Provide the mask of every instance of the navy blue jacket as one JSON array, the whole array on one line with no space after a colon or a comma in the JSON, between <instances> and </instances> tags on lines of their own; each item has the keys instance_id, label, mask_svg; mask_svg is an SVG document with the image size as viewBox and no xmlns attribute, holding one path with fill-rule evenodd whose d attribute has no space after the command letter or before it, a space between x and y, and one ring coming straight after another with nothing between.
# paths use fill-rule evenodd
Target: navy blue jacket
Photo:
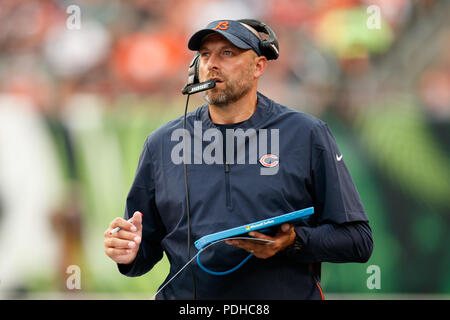
<instances>
[{"instance_id":1,"label":"navy blue jacket","mask_svg":"<svg viewBox=\"0 0 450 320\"><path fill-rule=\"evenodd\" d=\"M316 209L313 217L294 228L303 245L303 249L294 255L287 255L280 252L268 259L252 258L238 270L226 276L213 276L201 270L194 260L190 271L186 269L157 295L157 299L192 299L195 280L196 299L322 299L323 295L320 286L320 262L366 262L372 253L372 237L365 211L343 158L326 123L314 117L278 104L259 93L257 107L253 115L237 126L247 132L253 131L262 144L258 144L258 157L276 151L277 162L275 174L261 174L262 162L254 160L249 149L251 137L246 138L244 146L234 142L234 157L225 164L220 161L210 164L205 163L200 150L206 150L211 141L201 136L208 129L218 127L210 120L208 106L204 105L187 115L187 128L191 136L191 157L188 161L187 170L189 185L191 232L190 258L198 252L193 243L204 235L312 206ZM162 257L165 251L170 262L170 272L166 280L170 279L188 260L186 204L183 165L174 160L181 140L172 134L183 126L183 116L164 125L148 136L139 160L137 171L126 202L125 219L129 219L135 211L143 212L143 238L136 260L130 265L118 265L120 272L128 276L139 276L149 271ZM227 270L235 266L249 254L244 250L222 243L211 247L200 254L202 263L210 269L217 271ZM246 148L245 161L237 159L239 148ZM194 124L201 125L202 133L194 132ZM278 142L275 135L273 128L278 130Z\"/></svg>"}]
</instances>

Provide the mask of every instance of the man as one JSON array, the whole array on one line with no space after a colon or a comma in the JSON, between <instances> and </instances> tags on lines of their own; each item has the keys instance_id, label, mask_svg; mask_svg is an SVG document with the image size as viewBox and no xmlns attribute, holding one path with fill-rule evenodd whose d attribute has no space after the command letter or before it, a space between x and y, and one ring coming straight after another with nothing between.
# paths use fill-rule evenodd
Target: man
<instances>
[{"instance_id":1,"label":"man","mask_svg":"<svg viewBox=\"0 0 450 320\"><path fill-rule=\"evenodd\" d=\"M312 206L316 212L311 218L298 225L284 224L272 236L257 232L249 233L256 238L274 240L270 244L249 240L227 240L228 245L219 244L202 252L201 263L214 271L226 270L238 264L251 252L255 256L237 270L225 276L212 275L202 270L194 262L189 271L182 271L157 295L156 299L324 299L320 284L321 262L366 262L372 253L372 235L361 201L333 137L324 121L280 105L257 92L258 80L266 70L267 58L261 53L261 39L256 31L238 21L226 20L213 22L190 38L188 47L199 54L199 81L216 80L216 87L203 93L207 104L188 114L186 129L194 141L184 152L190 153L193 148L193 160L185 157L189 179L190 229L187 220L183 164L174 159L175 149L181 145L174 132L183 127L183 117L172 121L150 134L144 145L135 178L127 199L125 219L115 218L105 233L105 253L118 264L120 272L128 276L139 276L149 271L166 253L171 265L166 283L198 252L192 243L187 253L188 229L194 241L208 234ZM219 130L224 133L214 135L219 147L208 154L210 145L205 130ZM248 133L244 140L236 144L232 132ZM250 146L253 138L258 140L258 161L254 161L255 149ZM277 169L262 175L264 167ZM118 233L109 234L115 227L122 228ZM205 159L207 154L214 157L214 163Z\"/></svg>"}]
</instances>

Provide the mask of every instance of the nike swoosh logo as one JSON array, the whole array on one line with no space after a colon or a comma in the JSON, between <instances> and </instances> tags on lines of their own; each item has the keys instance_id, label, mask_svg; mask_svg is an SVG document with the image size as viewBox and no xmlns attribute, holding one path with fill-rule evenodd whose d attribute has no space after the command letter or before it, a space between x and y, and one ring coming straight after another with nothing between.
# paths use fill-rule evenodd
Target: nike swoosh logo
<instances>
[{"instance_id":1,"label":"nike swoosh logo","mask_svg":"<svg viewBox=\"0 0 450 320\"><path fill-rule=\"evenodd\" d=\"M339 157L336 153L336 159L337 161L341 161L343 157L342 153Z\"/></svg>"}]
</instances>

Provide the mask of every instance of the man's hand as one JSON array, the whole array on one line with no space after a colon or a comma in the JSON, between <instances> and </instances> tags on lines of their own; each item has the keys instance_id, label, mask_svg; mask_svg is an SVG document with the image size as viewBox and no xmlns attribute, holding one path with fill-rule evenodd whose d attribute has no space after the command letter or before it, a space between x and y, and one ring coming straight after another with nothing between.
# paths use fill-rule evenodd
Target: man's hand
<instances>
[{"instance_id":1,"label":"man's hand","mask_svg":"<svg viewBox=\"0 0 450 320\"><path fill-rule=\"evenodd\" d=\"M266 243L262 241L244 240L226 240L226 243L243 249L254 254L256 257L265 259L271 257L280 251L284 249L293 243L296 236L294 226L286 223L281 226L273 238L262 233L256 232L254 231L249 233L249 235L255 238L270 240L275 241L271 243Z\"/></svg>"},{"instance_id":2,"label":"man's hand","mask_svg":"<svg viewBox=\"0 0 450 320\"><path fill-rule=\"evenodd\" d=\"M133 262L136 257L142 237L142 215L140 212L136 211L130 220L128 221L121 218L116 218L113 220L104 234L104 250L107 256L117 263L124 264L129 264ZM119 227L122 229L113 234L110 233L115 227Z\"/></svg>"}]
</instances>

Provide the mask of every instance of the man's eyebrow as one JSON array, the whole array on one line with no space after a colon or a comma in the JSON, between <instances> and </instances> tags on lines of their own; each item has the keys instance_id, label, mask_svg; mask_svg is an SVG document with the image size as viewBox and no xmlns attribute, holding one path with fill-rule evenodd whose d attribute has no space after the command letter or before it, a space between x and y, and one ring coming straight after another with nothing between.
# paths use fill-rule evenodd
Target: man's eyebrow
<instances>
[{"instance_id":1,"label":"man's eyebrow","mask_svg":"<svg viewBox=\"0 0 450 320\"><path fill-rule=\"evenodd\" d=\"M220 47L219 46L219 50L229 49L238 50L240 49L231 45L224 45ZM202 45L199 49L198 51L201 52L199 51L209 50L211 50L206 47L207 46Z\"/></svg>"}]
</instances>

